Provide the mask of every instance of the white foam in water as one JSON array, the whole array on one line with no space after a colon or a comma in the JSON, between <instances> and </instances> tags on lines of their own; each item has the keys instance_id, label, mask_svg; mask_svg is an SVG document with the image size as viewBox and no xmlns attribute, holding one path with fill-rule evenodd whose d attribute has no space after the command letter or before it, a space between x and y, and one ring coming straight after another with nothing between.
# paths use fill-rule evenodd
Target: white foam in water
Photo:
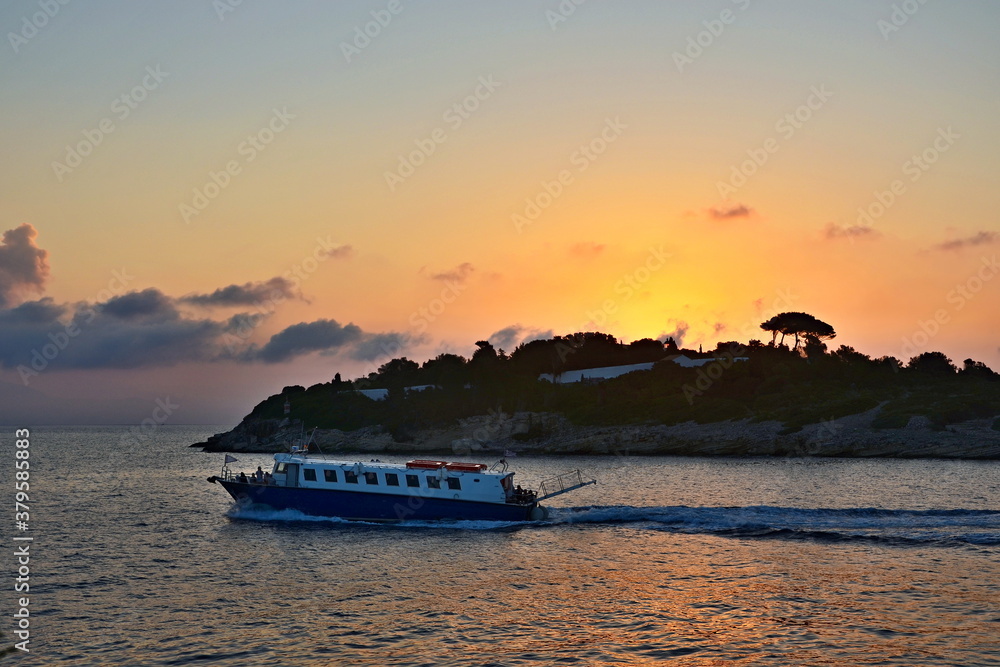
<instances>
[{"instance_id":1,"label":"white foam in water","mask_svg":"<svg viewBox=\"0 0 1000 667\"><path fill-rule=\"evenodd\" d=\"M280 511L241 507L234 504L227 512L228 517L235 519L269 522L300 522L327 523L345 526L365 525L370 526L385 526L411 528L428 528L439 529L443 528L465 530L495 530L523 526L527 522L508 521L467 520L461 521L398 521L384 522L351 520L335 517L324 517L305 514L300 511L288 509Z\"/></svg>"},{"instance_id":2,"label":"white foam in water","mask_svg":"<svg viewBox=\"0 0 1000 667\"><path fill-rule=\"evenodd\" d=\"M597 506L592 507L557 509L552 512L548 524L623 523L641 524L641 528L693 534L703 533L748 537L777 536L822 539L865 539L925 543L941 543L1000 544L1000 512L976 510L885 510L870 508L824 509L789 508L766 506L732 507L670 507Z\"/></svg>"},{"instance_id":3,"label":"white foam in water","mask_svg":"<svg viewBox=\"0 0 1000 667\"><path fill-rule=\"evenodd\" d=\"M233 505L227 512L227 516L235 519L272 522L315 522L339 524L348 524L359 523L336 517L322 517L305 514L297 510L288 509L284 510L269 510L249 508Z\"/></svg>"},{"instance_id":4,"label":"white foam in water","mask_svg":"<svg viewBox=\"0 0 1000 667\"><path fill-rule=\"evenodd\" d=\"M308 515L296 510L276 511L234 506L227 513L232 518L260 521L328 523L341 526L352 525L383 526L411 529L439 529L483 531L517 528L542 528L573 524L636 524L635 528L692 534L711 534L744 538L759 537L776 537L816 539L865 539L888 542L941 544L962 543L981 545L1000 544L1000 512L977 510L888 510L870 508L824 509L789 508L766 506L731 507L657 507L605 506L549 508L550 517L543 521L490 521L486 520L371 522Z\"/></svg>"}]
</instances>

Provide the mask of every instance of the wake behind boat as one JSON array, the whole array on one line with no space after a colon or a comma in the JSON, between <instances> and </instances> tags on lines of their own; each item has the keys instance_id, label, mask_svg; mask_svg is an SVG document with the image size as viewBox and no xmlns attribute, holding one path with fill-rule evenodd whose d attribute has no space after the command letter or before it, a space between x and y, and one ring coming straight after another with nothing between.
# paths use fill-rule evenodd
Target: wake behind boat
<instances>
[{"instance_id":1,"label":"wake behind boat","mask_svg":"<svg viewBox=\"0 0 1000 667\"><path fill-rule=\"evenodd\" d=\"M544 520L548 513L538 502L597 482L586 478L577 470L543 482L537 490L523 489L513 482L515 472L508 472L504 458L490 469L485 464L431 460L412 460L404 464L331 460L315 457L302 450L275 454L273 470L265 475L261 470L249 476L244 473L235 474L227 466L234 458L227 456L221 475L208 477L208 482L219 482L241 506L277 510L293 509L308 515L370 521L437 520L478 520L511 521Z\"/></svg>"}]
</instances>

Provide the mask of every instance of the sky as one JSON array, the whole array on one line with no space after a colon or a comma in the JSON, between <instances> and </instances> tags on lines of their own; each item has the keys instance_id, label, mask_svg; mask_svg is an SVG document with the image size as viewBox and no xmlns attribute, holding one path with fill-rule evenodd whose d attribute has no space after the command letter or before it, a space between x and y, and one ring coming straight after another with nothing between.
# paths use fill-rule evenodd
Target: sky
<instances>
[{"instance_id":1,"label":"sky","mask_svg":"<svg viewBox=\"0 0 1000 667\"><path fill-rule=\"evenodd\" d=\"M235 423L259 401L287 385L360 377L399 355L422 361L447 351L468 356L482 338L509 352L523 340L595 329L627 341L672 335L685 347L768 338L758 324L780 311L805 311L835 326L838 344L904 360L930 350L1000 368L1000 188L995 187L1000 165L1000 5L994 2L725 0L686 2L563 0L490 2L187 0L167 3L12 0L1 7L0 108L0 423Z\"/></svg>"}]
</instances>

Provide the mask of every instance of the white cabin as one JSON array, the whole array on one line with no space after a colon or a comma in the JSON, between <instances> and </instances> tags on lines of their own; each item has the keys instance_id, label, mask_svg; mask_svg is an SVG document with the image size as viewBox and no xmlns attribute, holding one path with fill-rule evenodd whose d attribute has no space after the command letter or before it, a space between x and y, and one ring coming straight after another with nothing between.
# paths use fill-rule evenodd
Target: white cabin
<instances>
[{"instance_id":1,"label":"white cabin","mask_svg":"<svg viewBox=\"0 0 1000 667\"><path fill-rule=\"evenodd\" d=\"M273 472L273 484L277 486L324 489L409 497L416 495L429 498L456 499L475 502L506 503L514 497L513 472L490 472L485 464L465 463L425 460L416 460L403 464L377 462L337 461L315 458L294 452L276 454Z\"/></svg>"}]
</instances>

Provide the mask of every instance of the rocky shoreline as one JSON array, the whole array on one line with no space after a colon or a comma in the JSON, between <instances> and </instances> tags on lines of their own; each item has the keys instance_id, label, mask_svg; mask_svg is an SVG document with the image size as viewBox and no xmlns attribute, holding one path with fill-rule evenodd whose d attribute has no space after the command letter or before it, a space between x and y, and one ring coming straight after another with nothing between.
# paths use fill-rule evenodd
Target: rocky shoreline
<instances>
[{"instance_id":1,"label":"rocky shoreline","mask_svg":"<svg viewBox=\"0 0 1000 667\"><path fill-rule=\"evenodd\" d=\"M791 434L781 422L730 421L702 424L691 422L673 425L639 424L612 426L574 426L561 415L549 413L490 414L461 420L454 427L422 430L412 433L407 441L399 442L381 427L368 427L349 432L332 429L315 431L312 440L323 453L350 452L460 456L495 455L511 449L519 454L609 455L762 456L887 457L902 458L1000 459L1000 431L992 429L993 419L972 420L937 430L926 417L912 417L904 428L876 429L871 426L879 407L867 412L809 425ZM304 438L301 424L296 421L262 420L243 422L231 431L212 436L207 442L191 445L215 452L280 452Z\"/></svg>"}]
</instances>

